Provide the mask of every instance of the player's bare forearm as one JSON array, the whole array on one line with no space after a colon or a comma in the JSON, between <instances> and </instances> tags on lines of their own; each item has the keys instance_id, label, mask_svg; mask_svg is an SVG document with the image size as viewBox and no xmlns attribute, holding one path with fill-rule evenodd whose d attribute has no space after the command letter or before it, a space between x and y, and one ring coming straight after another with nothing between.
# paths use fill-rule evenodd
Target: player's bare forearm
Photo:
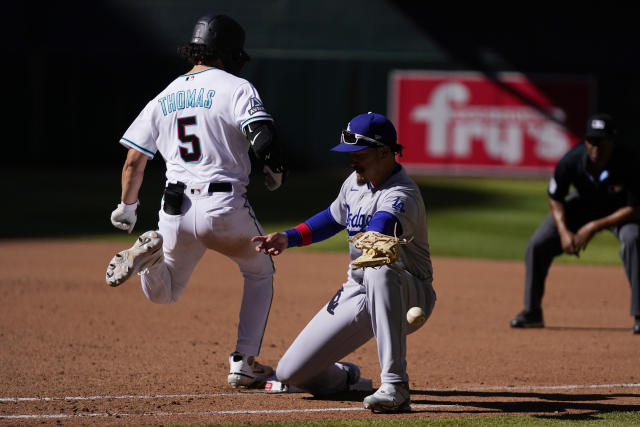
<instances>
[{"instance_id":1,"label":"player's bare forearm","mask_svg":"<svg viewBox=\"0 0 640 427\"><path fill-rule=\"evenodd\" d=\"M149 157L134 149L129 149L122 171L121 182L122 187L121 200L127 204L133 204L138 200L138 196L143 180L145 167Z\"/></svg>"},{"instance_id":2,"label":"player's bare forearm","mask_svg":"<svg viewBox=\"0 0 640 427\"><path fill-rule=\"evenodd\" d=\"M574 234L567 228L565 212L563 203L549 197L548 200L550 210L561 239L561 244L564 252L568 254L576 254L577 252L573 242Z\"/></svg>"},{"instance_id":3,"label":"player's bare forearm","mask_svg":"<svg viewBox=\"0 0 640 427\"><path fill-rule=\"evenodd\" d=\"M252 242L256 243L257 241L256 251L260 252L261 251L266 254L275 256L281 254L288 246L288 238L286 234L282 233L275 232L267 235L260 236L256 236L252 238Z\"/></svg>"}]
</instances>

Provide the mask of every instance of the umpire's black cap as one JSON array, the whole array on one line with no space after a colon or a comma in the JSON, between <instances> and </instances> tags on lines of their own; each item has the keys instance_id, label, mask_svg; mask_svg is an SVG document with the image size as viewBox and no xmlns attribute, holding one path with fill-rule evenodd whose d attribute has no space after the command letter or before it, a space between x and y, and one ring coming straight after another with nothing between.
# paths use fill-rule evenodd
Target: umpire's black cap
<instances>
[{"instance_id":1,"label":"umpire's black cap","mask_svg":"<svg viewBox=\"0 0 640 427\"><path fill-rule=\"evenodd\" d=\"M585 139L590 142L608 139L615 139L617 132L615 122L611 115L604 113L596 113L589 118L585 133Z\"/></svg>"}]
</instances>

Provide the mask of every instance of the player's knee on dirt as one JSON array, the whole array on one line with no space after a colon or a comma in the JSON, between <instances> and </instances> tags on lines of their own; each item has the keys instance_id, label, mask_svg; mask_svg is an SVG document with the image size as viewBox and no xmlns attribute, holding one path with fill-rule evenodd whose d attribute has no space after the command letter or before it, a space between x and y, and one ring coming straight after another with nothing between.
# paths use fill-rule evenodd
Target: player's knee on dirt
<instances>
[{"instance_id":1,"label":"player's knee on dirt","mask_svg":"<svg viewBox=\"0 0 640 427\"><path fill-rule=\"evenodd\" d=\"M280 360L276 369L276 375L281 382L306 390L309 388L311 381L322 371L317 371L312 365L310 360L297 352L301 349L296 349L292 345Z\"/></svg>"},{"instance_id":2,"label":"player's knee on dirt","mask_svg":"<svg viewBox=\"0 0 640 427\"><path fill-rule=\"evenodd\" d=\"M318 373L310 373L309 366L294 363L290 363L283 358L279 363L276 370L276 375L278 380L286 384L303 390L316 396L320 396L335 393L335 389L328 387L325 375L322 371Z\"/></svg>"},{"instance_id":3,"label":"player's knee on dirt","mask_svg":"<svg viewBox=\"0 0 640 427\"><path fill-rule=\"evenodd\" d=\"M285 354L278 364L276 370L276 375L279 381L294 386L299 387L304 377L303 371L299 365L296 369L295 363L290 363L286 354Z\"/></svg>"}]
</instances>

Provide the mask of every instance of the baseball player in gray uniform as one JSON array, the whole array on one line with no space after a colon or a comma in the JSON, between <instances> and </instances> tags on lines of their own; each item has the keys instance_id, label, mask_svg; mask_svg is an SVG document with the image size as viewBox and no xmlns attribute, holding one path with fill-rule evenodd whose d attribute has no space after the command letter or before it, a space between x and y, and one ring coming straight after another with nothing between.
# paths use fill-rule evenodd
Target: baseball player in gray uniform
<instances>
[{"instance_id":1,"label":"baseball player in gray uniform","mask_svg":"<svg viewBox=\"0 0 640 427\"><path fill-rule=\"evenodd\" d=\"M230 357L229 384L235 387L257 385L273 373L272 368L260 364L254 359L259 352L272 300L274 267L270 256L255 252L251 237L264 233L246 197L246 191L251 167L249 149L264 163L265 182L270 191L280 187L285 169L274 131L272 117L265 110L257 90L247 81L237 76L248 57L244 50L245 30L236 22L226 15L207 15L197 20L190 43L178 51L194 66L187 74L179 76L149 102L125 133L119 142L129 150L122 172L121 202L110 216L113 225L130 233L135 225L139 191L147 161L159 152L166 161L166 186L159 214L159 230L143 233L131 248L115 255L107 267L106 280L110 286L118 286L136 273L140 274L143 293L153 302L162 304L173 303L180 297L196 265L207 249L213 249L231 258L239 267L244 279L244 287L239 319L237 345Z\"/></svg>"},{"instance_id":2,"label":"baseball player in gray uniform","mask_svg":"<svg viewBox=\"0 0 640 427\"><path fill-rule=\"evenodd\" d=\"M341 135L341 142L331 150L350 153L351 166L356 170L344 182L337 198L328 208L295 227L284 232L255 237L256 250L276 256L290 247L307 245L327 238L346 228L350 237L368 230L413 239L401 247L399 261L390 265L357 269L350 265L346 281L329 302L325 304L298 336L279 362L276 373L280 381L318 395L342 391L359 380L360 372L355 364L339 361L372 338L376 338L381 374L381 386L375 393L365 398L364 407L377 412L398 412L410 410L410 398L406 368L406 335L415 331L420 326L410 326L405 317L408 307L421 307L428 318L437 300L432 285L432 275L425 208L419 188L394 158L403 148L398 144L394 126L386 117L372 112L355 116ZM363 252L350 244L350 258L355 261Z\"/></svg>"}]
</instances>

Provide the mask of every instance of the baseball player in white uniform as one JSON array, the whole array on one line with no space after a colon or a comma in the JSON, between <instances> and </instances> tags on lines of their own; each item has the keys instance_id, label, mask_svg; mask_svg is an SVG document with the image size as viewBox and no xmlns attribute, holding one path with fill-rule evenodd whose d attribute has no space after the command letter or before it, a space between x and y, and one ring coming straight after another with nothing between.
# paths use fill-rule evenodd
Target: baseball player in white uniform
<instances>
[{"instance_id":1,"label":"baseball player in white uniform","mask_svg":"<svg viewBox=\"0 0 640 427\"><path fill-rule=\"evenodd\" d=\"M129 150L122 174L121 202L111 215L113 225L130 233L135 224L138 195L147 161L159 152L166 161L166 186L159 214L159 230L143 233L132 248L116 254L107 267L106 280L110 286L118 286L136 273L140 273L143 292L150 301L162 304L175 302L181 295L196 265L207 249L213 249L231 258L239 267L244 279L244 287L239 319L237 345L230 357L229 385L246 387L258 385L273 373L272 368L260 364L254 359L259 352L272 300L274 267L270 256L255 252L251 237L264 233L246 197L251 165L248 151L252 149L258 159L264 163L265 182L270 191L280 187L285 170L273 127L273 119L265 110L257 90L247 81L237 76L249 57L244 51L244 31L237 22L225 15L208 15L198 19L190 43L178 51L194 65L188 73L177 78L147 104L119 141Z\"/></svg>"},{"instance_id":2,"label":"baseball player in white uniform","mask_svg":"<svg viewBox=\"0 0 640 427\"><path fill-rule=\"evenodd\" d=\"M419 326L410 326L405 317L409 307L420 307L428 318L437 300L432 285L432 268L430 258L425 207L418 187L395 160L395 155L403 149L398 143L394 126L386 117L372 112L353 117L333 151L349 152L352 167L356 170L344 182L337 198L328 208L295 227L284 232L255 237L256 250L279 256L287 247L302 246L323 240L346 228L350 236L370 230L413 240L400 247L400 259L395 263L387 266L356 269L350 265L346 281L331 300L323 307L301 332L279 362L276 373L280 381L318 395L342 391L359 380L360 372L355 364L339 361L372 338L376 337L381 374L381 386L375 393L365 398L364 407L377 412L398 412L410 410L410 398L406 368L406 335L415 331ZM351 243L349 249L352 262L363 253Z\"/></svg>"}]
</instances>

